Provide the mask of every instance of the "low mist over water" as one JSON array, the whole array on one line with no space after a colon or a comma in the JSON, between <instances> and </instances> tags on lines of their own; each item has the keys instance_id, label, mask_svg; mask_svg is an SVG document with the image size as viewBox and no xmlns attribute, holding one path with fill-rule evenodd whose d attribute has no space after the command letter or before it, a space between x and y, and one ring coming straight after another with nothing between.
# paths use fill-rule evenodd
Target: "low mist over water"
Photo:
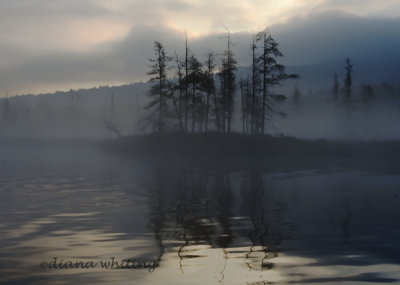
<instances>
[{"instance_id":1,"label":"low mist over water","mask_svg":"<svg viewBox=\"0 0 400 285\"><path fill-rule=\"evenodd\" d=\"M143 108L149 104L148 90L152 84L146 83L139 83L118 87L103 87L84 90L72 90L68 92L35 96L23 96L6 99L0 99L0 137L39 138L114 138L136 134L145 134L152 131L153 122L150 111ZM284 87L275 91L284 93L288 98L284 102L277 104L277 113L267 121L267 133L273 135L282 135L308 139L353 140L400 140L400 132L396 122L400 120L400 90L388 84L360 87L355 90L351 102L347 102L344 95L340 93L335 96L330 90L320 91L300 90L293 82ZM236 106L232 125L235 132L243 132L242 116L240 107L241 101L239 93L235 100Z\"/></svg>"}]
</instances>

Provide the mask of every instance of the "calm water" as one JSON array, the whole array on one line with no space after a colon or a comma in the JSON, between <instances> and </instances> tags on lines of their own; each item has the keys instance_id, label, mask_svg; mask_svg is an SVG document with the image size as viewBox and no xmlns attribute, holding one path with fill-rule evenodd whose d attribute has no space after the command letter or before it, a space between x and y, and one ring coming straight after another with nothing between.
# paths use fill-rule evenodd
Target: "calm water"
<instances>
[{"instance_id":1,"label":"calm water","mask_svg":"<svg viewBox=\"0 0 400 285\"><path fill-rule=\"evenodd\" d=\"M5 284L293 284L374 284L385 283L400 284L400 165L396 162L361 162L356 164L344 161L332 163L279 162L279 168L270 163L242 166L225 163L196 166L196 163L182 165L160 160L147 161L83 148L50 147L46 149L2 146L0 152L0 283ZM112 259L121 266L123 260L158 266L154 268L101 268ZM93 264L91 268L47 268L54 264Z\"/></svg>"}]
</instances>

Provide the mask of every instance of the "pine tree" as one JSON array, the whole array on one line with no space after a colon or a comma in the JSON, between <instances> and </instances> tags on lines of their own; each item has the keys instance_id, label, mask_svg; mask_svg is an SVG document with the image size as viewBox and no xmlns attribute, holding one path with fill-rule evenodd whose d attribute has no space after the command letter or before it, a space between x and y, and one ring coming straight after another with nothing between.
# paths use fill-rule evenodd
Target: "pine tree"
<instances>
[{"instance_id":1,"label":"pine tree","mask_svg":"<svg viewBox=\"0 0 400 285\"><path fill-rule=\"evenodd\" d=\"M242 119L242 131L244 134L248 132L249 123L251 129L252 121L252 93L250 89L250 80L248 76L245 80L241 79L240 82L241 99Z\"/></svg>"},{"instance_id":2,"label":"pine tree","mask_svg":"<svg viewBox=\"0 0 400 285\"><path fill-rule=\"evenodd\" d=\"M191 101L189 107L192 117L192 132L194 133L196 130L195 126L197 121L198 125L199 125L198 129L201 130L202 126L203 117L205 117L203 113L205 104L203 99L204 83L206 79L206 75L202 72L202 65L193 54L189 61L189 73L186 79L187 84L191 87Z\"/></svg>"},{"instance_id":3,"label":"pine tree","mask_svg":"<svg viewBox=\"0 0 400 285\"><path fill-rule=\"evenodd\" d=\"M252 54L252 85L251 112L251 134L255 134L255 123L256 117L255 119L256 111L256 105L257 87L259 83L259 74L257 66L257 62L256 51L257 48L255 40L255 36L253 34L253 41L251 46Z\"/></svg>"},{"instance_id":4,"label":"pine tree","mask_svg":"<svg viewBox=\"0 0 400 285\"><path fill-rule=\"evenodd\" d=\"M233 115L234 105L234 95L236 87L235 82L235 73L234 73L237 68L237 63L235 59L231 48L232 44L230 36L230 33L227 29L227 49L224 53L224 56L221 60L221 68L219 74L221 82L221 91L223 111L223 128L224 132L231 133L231 127Z\"/></svg>"},{"instance_id":5,"label":"pine tree","mask_svg":"<svg viewBox=\"0 0 400 285\"><path fill-rule=\"evenodd\" d=\"M301 98L301 92L298 87L299 86L295 85L293 97L293 103L296 107L297 106L301 105L301 101L300 96Z\"/></svg>"},{"instance_id":6,"label":"pine tree","mask_svg":"<svg viewBox=\"0 0 400 285\"><path fill-rule=\"evenodd\" d=\"M345 69L346 73L345 78L343 89L343 91L345 95L347 101L349 101L351 100L352 88L352 78L353 66L349 58L346 58L346 62Z\"/></svg>"},{"instance_id":7,"label":"pine tree","mask_svg":"<svg viewBox=\"0 0 400 285\"><path fill-rule=\"evenodd\" d=\"M176 116L178 120L179 126L180 131L184 131L183 113L184 99L183 94L184 96L184 89L185 89L182 70L184 65L179 58L176 52L175 53L175 60L177 71L176 73L178 81L177 85L174 86L173 95L175 90L178 90L178 98L175 98L174 94L173 96L173 101L175 109Z\"/></svg>"},{"instance_id":8,"label":"pine tree","mask_svg":"<svg viewBox=\"0 0 400 285\"><path fill-rule=\"evenodd\" d=\"M169 70L168 63L173 59L166 55L163 44L155 40L154 45L154 49L155 59L148 59L152 64L150 66L151 70L146 74L153 76L149 81L156 83L151 87L149 95L155 98L147 105L147 109L151 108L155 108L156 113L158 117L156 126L158 131L161 132L164 130L165 124L165 118L168 113L168 108L167 101L170 96L170 89L168 83L167 74L168 68Z\"/></svg>"},{"instance_id":9,"label":"pine tree","mask_svg":"<svg viewBox=\"0 0 400 285\"><path fill-rule=\"evenodd\" d=\"M372 99L373 101L374 95L374 89L372 85L368 84L362 86L362 90L361 95L362 93L362 99L364 104L368 104Z\"/></svg>"},{"instance_id":10,"label":"pine tree","mask_svg":"<svg viewBox=\"0 0 400 285\"><path fill-rule=\"evenodd\" d=\"M184 121L185 125L185 132L188 132L188 122L189 102L189 97L188 84L186 79L184 84L185 96L185 102L184 107L185 117ZM185 72L185 78L188 78L189 66L189 52L187 40L187 35L185 31L185 58L184 62Z\"/></svg>"},{"instance_id":11,"label":"pine tree","mask_svg":"<svg viewBox=\"0 0 400 285\"><path fill-rule=\"evenodd\" d=\"M333 94L335 98L336 99L337 99L339 91L339 86L337 74L335 71L334 78L333 90Z\"/></svg>"},{"instance_id":12,"label":"pine tree","mask_svg":"<svg viewBox=\"0 0 400 285\"><path fill-rule=\"evenodd\" d=\"M270 91L271 87L282 84L281 82L290 78L295 79L299 77L297 74L286 74L284 66L277 63L277 58L282 57L283 55L278 48L278 44L269 33L267 29L265 29L257 34L256 41L261 43L262 52L258 59L258 67L261 79L261 128L260 133L265 134L265 120L267 119L267 115L271 116L276 111L273 104L273 100L281 101L286 99L286 97L282 95L275 95Z\"/></svg>"},{"instance_id":13,"label":"pine tree","mask_svg":"<svg viewBox=\"0 0 400 285\"><path fill-rule=\"evenodd\" d=\"M214 73L215 65L215 57L213 52L209 51L207 57L205 64L207 68L207 69L205 73L205 77L206 81L205 80L206 100L205 129L206 133L208 131L209 123L209 117L211 106L211 96L215 97L216 93L215 92Z\"/></svg>"}]
</instances>

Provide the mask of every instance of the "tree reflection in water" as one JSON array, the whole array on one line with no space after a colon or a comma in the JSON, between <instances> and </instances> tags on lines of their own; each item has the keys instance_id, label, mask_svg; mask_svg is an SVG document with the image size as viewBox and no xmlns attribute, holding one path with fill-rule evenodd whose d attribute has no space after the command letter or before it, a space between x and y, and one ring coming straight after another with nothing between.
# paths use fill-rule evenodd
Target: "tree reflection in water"
<instances>
[{"instance_id":1,"label":"tree reflection in water","mask_svg":"<svg viewBox=\"0 0 400 285\"><path fill-rule=\"evenodd\" d=\"M250 270L267 270L273 267L271 259L278 256L277 247L283 239L277 227L273 227L268 221L266 205L273 205L266 200L263 171L256 169L237 175L223 168L202 170L190 169L178 169L158 168L153 175L154 188L152 192L150 202L151 213L150 224L159 248L159 262L165 252L177 252L180 270L184 273L184 260L202 257L201 248L205 246L222 249L224 260L221 273L222 280L227 260L232 257L241 258Z\"/></svg>"},{"instance_id":2,"label":"tree reflection in water","mask_svg":"<svg viewBox=\"0 0 400 285\"><path fill-rule=\"evenodd\" d=\"M253 229L247 234L252 243L246 256L247 261L246 262L250 269L254 268L254 262L258 260L251 257L257 257L257 253L263 253L260 264L262 268L267 268L269 269L273 267L273 263L266 261L269 259L277 256L277 252L275 247L280 241L278 240L274 242L271 238L272 231L268 227L264 215L264 202L265 190L261 170L253 170L249 172L248 176L243 179L241 190L243 204L242 207L242 214L249 217L251 221Z\"/></svg>"}]
</instances>

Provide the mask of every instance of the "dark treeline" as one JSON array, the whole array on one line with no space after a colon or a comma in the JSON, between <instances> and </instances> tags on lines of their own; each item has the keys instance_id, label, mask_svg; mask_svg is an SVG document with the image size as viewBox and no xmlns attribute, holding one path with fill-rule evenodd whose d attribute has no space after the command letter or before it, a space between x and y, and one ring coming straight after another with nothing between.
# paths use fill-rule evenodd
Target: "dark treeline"
<instances>
[{"instance_id":1,"label":"dark treeline","mask_svg":"<svg viewBox=\"0 0 400 285\"><path fill-rule=\"evenodd\" d=\"M391 82L379 84L362 83L360 72L349 58L343 61L343 68L334 73L332 69L333 82L326 86L326 90L313 90L314 85L304 85L308 74L302 69L293 69L304 78L301 82L295 80L281 86L287 79L297 79L298 75L286 72L285 67L278 62L282 56L277 43L266 29L254 35L248 46L249 66L239 65L236 61L230 34L224 39L225 51L218 53L208 50L200 60L191 50L187 40L181 42L185 48L182 54L175 53L169 57L162 43L155 42L154 49L155 55L150 61L149 82L126 85L75 90L50 94L15 96L0 99L0 137L79 138L110 138L146 134L156 131L166 133L202 134L212 132L223 134L237 132L254 135L265 134L293 136L300 138L353 139L400 139L400 134L396 125L400 115L400 87Z\"/></svg>"},{"instance_id":2,"label":"dark treeline","mask_svg":"<svg viewBox=\"0 0 400 285\"><path fill-rule=\"evenodd\" d=\"M142 94L145 94L149 87L145 82L121 86L104 86L96 88L66 91L49 94L15 96L7 98L0 98L0 137L31 137L54 138L102 138L114 137L134 133L140 133L144 127L141 123L139 118L143 112L141 106L147 102Z\"/></svg>"},{"instance_id":3,"label":"dark treeline","mask_svg":"<svg viewBox=\"0 0 400 285\"><path fill-rule=\"evenodd\" d=\"M237 64L232 48L232 43L229 31L227 33L227 40L226 50L218 58L214 52L209 51L206 59L203 63L190 51L186 36L185 47L185 55L181 58L175 53L174 57L168 56L162 43L157 41L154 44L154 58L150 59L151 65L148 73L151 77L150 82L154 83L149 93L153 100L146 107L154 111L151 118L155 130L159 132L172 131L191 133L199 133L213 131L224 133L232 133L233 115L236 109L235 95L240 90L243 133L254 134L264 134L266 129L266 121L271 119L273 115L279 113L274 103L285 101L287 96L273 93L271 88L290 78L294 79L300 77L296 74L286 74L284 66L278 63L278 58L283 56L278 47L278 43L273 39L267 29L255 34L250 46L252 54L252 66L250 74L245 78L236 79ZM176 70L173 79L167 77L170 69Z\"/></svg>"}]
</instances>

